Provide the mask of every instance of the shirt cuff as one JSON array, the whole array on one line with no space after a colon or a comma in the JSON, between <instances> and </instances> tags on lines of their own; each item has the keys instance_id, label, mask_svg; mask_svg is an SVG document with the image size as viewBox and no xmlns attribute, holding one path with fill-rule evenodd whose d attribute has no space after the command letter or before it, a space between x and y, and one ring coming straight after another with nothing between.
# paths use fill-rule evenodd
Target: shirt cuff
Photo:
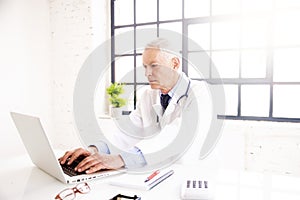
<instances>
[{"instance_id":1,"label":"shirt cuff","mask_svg":"<svg viewBox=\"0 0 300 200\"><path fill-rule=\"evenodd\" d=\"M102 141L99 141L93 144L89 145L89 147L93 147L97 148L97 149L99 153L110 154L110 151L107 144L106 143Z\"/></svg>"},{"instance_id":2,"label":"shirt cuff","mask_svg":"<svg viewBox=\"0 0 300 200\"><path fill-rule=\"evenodd\" d=\"M145 159L143 154L139 148L135 147L134 147L126 152L124 151L120 153L120 155L122 158L125 164L125 168L130 169L139 168L145 166L147 163Z\"/></svg>"},{"instance_id":3,"label":"shirt cuff","mask_svg":"<svg viewBox=\"0 0 300 200\"><path fill-rule=\"evenodd\" d=\"M135 147L134 147L129 150L125 152L126 151L122 151L120 154L120 155L124 162L125 166L125 168L130 169L139 168L145 166L147 163L142 152L139 148ZM101 141L99 141L95 143L88 146L97 148L98 152L100 153L109 154L111 153L108 146L105 142Z\"/></svg>"}]
</instances>

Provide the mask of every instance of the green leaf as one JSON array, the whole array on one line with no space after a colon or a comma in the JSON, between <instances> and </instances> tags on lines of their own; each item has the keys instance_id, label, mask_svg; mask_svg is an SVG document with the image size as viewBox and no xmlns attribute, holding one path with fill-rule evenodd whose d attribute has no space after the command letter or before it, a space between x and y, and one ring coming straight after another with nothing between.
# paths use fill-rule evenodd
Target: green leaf
<instances>
[{"instance_id":1,"label":"green leaf","mask_svg":"<svg viewBox=\"0 0 300 200\"><path fill-rule=\"evenodd\" d=\"M121 107L125 105L126 105L127 102L126 99L124 99L118 96L124 93L124 85L119 83L112 83L106 90L107 94L110 96L109 100L112 106L115 107Z\"/></svg>"}]
</instances>

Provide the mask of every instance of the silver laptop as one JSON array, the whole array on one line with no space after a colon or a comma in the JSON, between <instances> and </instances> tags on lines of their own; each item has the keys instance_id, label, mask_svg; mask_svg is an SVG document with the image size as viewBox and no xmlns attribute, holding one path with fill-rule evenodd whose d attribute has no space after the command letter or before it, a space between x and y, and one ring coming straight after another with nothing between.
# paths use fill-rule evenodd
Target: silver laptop
<instances>
[{"instance_id":1,"label":"silver laptop","mask_svg":"<svg viewBox=\"0 0 300 200\"><path fill-rule=\"evenodd\" d=\"M39 118L18 113L11 112L11 115L14 122L22 139L28 153L33 163L42 170L61 181L65 183L72 184L80 182L87 181L94 179L97 179L113 175L119 174L125 172L123 169L119 170L106 170L97 172L89 175L85 174L72 176L67 175L63 170L50 144Z\"/></svg>"}]
</instances>

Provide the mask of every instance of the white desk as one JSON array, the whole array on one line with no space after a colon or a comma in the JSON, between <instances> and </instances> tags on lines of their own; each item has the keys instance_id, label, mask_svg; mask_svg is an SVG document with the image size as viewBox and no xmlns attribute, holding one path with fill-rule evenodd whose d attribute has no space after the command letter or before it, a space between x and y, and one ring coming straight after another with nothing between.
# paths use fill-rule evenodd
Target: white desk
<instances>
[{"instance_id":1,"label":"white desk","mask_svg":"<svg viewBox=\"0 0 300 200\"><path fill-rule=\"evenodd\" d=\"M219 169L215 174L215 181L216 185L215 192L215 199L218 200L300 200L300 177L285 176L232 170ZM64 189L73 185L66 185L53 178L37 168L31 162L30 158L26 155L12 158L1 163L0 174L1 179L0 188L0 200L14 200L53 199L57 193ZM86 200L107 200L119 193L130 195L136 194L141 196L143 200L151 200L162 199L162 196L167 197L163 199L175 200L180 199L180 188L183 179L192 174L199 174L204 170L200 170L200 167L190 166L175 165L171 167L176 173L150 191L144 191L132 189L128 189L109 185L107 182L111 179L117 177L109 177L101 180L89 182L91 188L91 192L87 194L77 194L77 199Z\"/></svg>"}]
</instances>

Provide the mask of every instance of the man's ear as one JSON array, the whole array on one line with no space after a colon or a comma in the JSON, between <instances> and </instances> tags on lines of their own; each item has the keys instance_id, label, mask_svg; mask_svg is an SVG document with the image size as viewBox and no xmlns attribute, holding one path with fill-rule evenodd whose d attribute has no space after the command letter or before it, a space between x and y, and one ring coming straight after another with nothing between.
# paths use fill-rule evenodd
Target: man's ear
<instances>
[{"instance_id":1,"label":"man's ear","mask_svg":"<svg viewBox=\"0 0 300 200\"><path fill-rule=\"evenodd\" d=\"M180 62L179 58L175 57L172 58L173 69L177 69L176 70L180 67Z\"/></svg>"}]
</instances>

